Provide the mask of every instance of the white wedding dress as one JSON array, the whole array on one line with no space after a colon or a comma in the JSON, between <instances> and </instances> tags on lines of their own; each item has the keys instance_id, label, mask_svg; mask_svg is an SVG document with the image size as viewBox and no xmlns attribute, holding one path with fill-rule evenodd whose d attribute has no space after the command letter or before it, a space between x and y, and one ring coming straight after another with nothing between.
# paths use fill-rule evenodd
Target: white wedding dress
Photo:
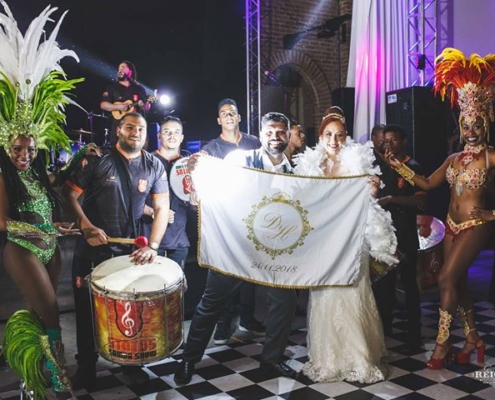
<instances>
[{"instance_id":1,"label":"white wedding dress","mask_svg":"<svg viewBox=\"0 0 495 400\"><path fill-rule=\"evenodd\" d=\"M394 255L397 243L390 215L381 208L370 195L370 204L365 235L365 245L362 251L360 270L357 280L352 287L311 289L308 316L308 332L307 337L309 361L302 367L302 372L315 382L356 381L363 383L371 383L384 380L388 369L381 361L386 352L381 321L371 287L369 275L369 260L370 254L379 260L388 264L396 262ZM346 175L373 174L380 174L380 170L372 165L374 159L371 144L359 145L348 139L345 146L339 154L341 166L345 168ZM296 160L295 175L324 175L319 167L325 155L324 149L318 146L313 150L309 149Z\"/></svg>"}]
</instances>

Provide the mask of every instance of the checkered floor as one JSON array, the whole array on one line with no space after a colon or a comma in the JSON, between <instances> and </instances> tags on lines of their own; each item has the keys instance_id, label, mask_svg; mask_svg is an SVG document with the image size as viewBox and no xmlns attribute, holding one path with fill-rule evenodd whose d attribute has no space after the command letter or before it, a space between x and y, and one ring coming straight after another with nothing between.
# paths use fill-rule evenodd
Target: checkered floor
<instances>
[{"instance_id":1,"label":"checkered floor","mask_svg":"<svg viewBox=\"0 0 495 400\"><path fill-rule=\"evenodd\" d=\"M93 392L82 390L77 392L79 400L175 399L244 399L248 400L263 399L319 400L324 399L352 400L373 399L495 399L495 311L493 305L487 302L476 302L475 307L478 330L487 346L485 365L453 365L443 370L433 371L424 368L433 348L436 329L438 304L423 302L423 326L424 346L412 350L403 343L404 331L403 315L400 311L396 314L393 336L386 339L389 354L385 360L389 367L388 381L368 385L364 384L343 382L316 384L303 377L296 381L262 374L258 368L258 364L263 338L252 339L242 342L233 339L228 345L209 348L201 363L197 364L197 372L189 386L178 387L173 380L173 374L181 358L181 351L159 363L148 365L145 369L152 379L145 385L127 384L119 366L98 372L97 386ZM290 365L298 371L307 360L306 329L297 329L292 332L286 354ZM19 392L15 390L5 391L0 381L0 398L6 400L19 399ZM463 332L456 325L451 334L452 341L460 347L463 342ZM478 377L483 368L493 366L493 382L488 377L484 383Z\"/></svg>"}]
</instances>

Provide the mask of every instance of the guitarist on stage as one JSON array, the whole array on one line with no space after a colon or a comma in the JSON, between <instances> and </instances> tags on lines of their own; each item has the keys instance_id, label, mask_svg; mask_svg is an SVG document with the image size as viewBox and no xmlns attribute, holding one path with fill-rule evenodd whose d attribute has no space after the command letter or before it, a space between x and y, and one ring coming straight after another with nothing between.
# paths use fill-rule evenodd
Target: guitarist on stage
<instances>
[{"instance_id":1,"label":"guitarist on stage","mask_svg":"<svg viewBox=\"0 0 495 400\"><path fill-rule=\"evenodd\" d=\"M117 82L113 82L107 88L103 94L100 104L102 110L110 112L112 115L111 119L112 121L109 140L111 145L114 145L117 141L116 131L119 124L119 120L126 114L133 111L141 113L150 109L150 104L147 100L147 96L144 87L135 82L137 74L134 64L128 61L123 61L118 65L117 76ZM105 137L105 142L109 139Z\"/></svg>"}]
</instances>

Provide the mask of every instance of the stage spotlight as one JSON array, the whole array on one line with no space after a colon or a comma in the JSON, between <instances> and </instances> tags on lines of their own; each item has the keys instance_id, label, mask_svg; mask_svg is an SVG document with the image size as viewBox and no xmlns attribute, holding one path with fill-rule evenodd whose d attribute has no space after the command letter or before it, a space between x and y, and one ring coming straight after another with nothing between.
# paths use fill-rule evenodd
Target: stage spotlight
<instances>
[{"instance_id":1,"label":"stage spotlight","mask_svg":"<svg viewBox=\"0 0 495 400\"><path fill-rule=\"evenodd\" d=\"M172 104L172 100L171 96L170 96L166 94L162 94L164 95L160 95L159 100L161 105L162 104L164 106L170 106Z\"/></svg>"}]
</instances>

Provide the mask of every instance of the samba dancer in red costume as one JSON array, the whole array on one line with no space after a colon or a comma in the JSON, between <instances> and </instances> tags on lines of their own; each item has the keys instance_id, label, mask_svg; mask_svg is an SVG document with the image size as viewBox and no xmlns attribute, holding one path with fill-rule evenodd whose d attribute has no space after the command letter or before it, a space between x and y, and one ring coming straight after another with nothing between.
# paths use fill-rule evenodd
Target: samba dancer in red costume
<instances>
[{"instance_id":1,"label":"samba dancer in red costume","mask_svg":"<svg viewBox=\"0 0 495 400\"><path fill-rule=\"evenodd\" d=\"M439 275L440 304L439 317L439 329L433 354L427 365L431 369L441 369L451 358L452 350L449 337L453 316L457 312L466 337L466 342L455 358L460 365L469 363L471 353L476 350L478 362L483 362L485 346L476 329L471 298L467 287L468 269L480 251L485 245L490 233L489 221L495 220L495 210L487 210L488 184L494 179L495 151L488 147L489 119L494 120L493 108L495 75L495 56L489 55L483 58L473 53L468 60L460 50L446 48L436 60L434 92L450 98L452 106L457 102L460 109L460 125L461 139L465 144L463 151L449 156L440 167L427 178L416 175L406 166L398 161L389 150L385 155L387 162L393 167L407 180L425 190L434 189L446 181L450 187L450 200L446 225L446 235L444 241L444 264Z\"/></svg>"}]
</instances>

